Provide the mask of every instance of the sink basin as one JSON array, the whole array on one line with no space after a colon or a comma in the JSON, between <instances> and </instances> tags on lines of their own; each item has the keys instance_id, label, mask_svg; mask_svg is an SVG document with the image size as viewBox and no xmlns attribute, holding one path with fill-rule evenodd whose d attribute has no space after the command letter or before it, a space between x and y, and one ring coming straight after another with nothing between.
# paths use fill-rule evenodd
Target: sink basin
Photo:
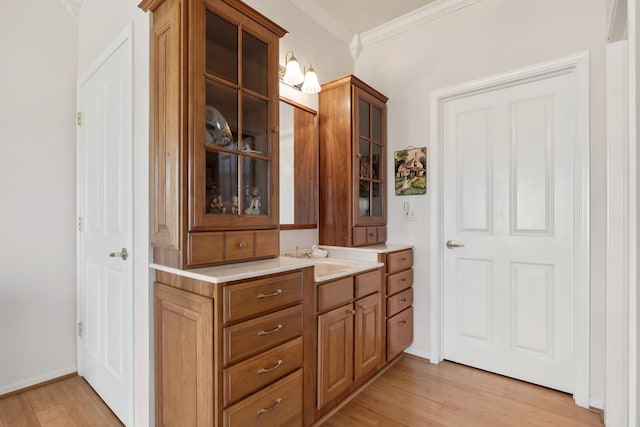
<instances>
[{"instance_id":1,"label":"sink basin","mask_svg":"<svg viewBox=\"0 0 640 427\"><path fill-rule=\"evenodd\" d=\"M343 272L348 271L350 268L347 266L342 264L329 262L321 262L323 263L316 264L314 268L314 272L316 277L322 277Z\"/></svg>"}]
</instances>

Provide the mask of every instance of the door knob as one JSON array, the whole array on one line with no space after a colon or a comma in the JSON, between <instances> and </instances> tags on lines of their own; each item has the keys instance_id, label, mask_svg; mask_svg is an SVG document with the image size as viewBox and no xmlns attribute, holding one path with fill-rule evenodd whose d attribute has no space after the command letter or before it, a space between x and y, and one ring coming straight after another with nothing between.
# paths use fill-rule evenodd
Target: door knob
<instances>
[{"instance_id":1,"label":"door knob","mask_svg":"<svg viewBox=\"0 0 640 427\"><path fill-rule=\"evenodd\" d=\"M129 254L128 253L126 249L127 248L121 248L123 249L119 252L113 252L109 253L109 256L112 257L121 257L124 262L128 257Z\"/></svg>"},{"instance_id":2,"label":"door knob","mask_svg":"<svg viewBox=\"0 0 640 427\"><path fill-rule=\"evenodd\" d=\"M455 241L449 240L446 243L447 248L452 249L460 247L464 247L464 244L453 242Z\"/></svg>"}]
</instances>

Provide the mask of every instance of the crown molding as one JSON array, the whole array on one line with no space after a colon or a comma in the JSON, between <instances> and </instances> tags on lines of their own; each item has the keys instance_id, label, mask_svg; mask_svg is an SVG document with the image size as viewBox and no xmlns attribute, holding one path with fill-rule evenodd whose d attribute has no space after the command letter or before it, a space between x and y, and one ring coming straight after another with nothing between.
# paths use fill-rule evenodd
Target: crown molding
<instances>
[{"instance_id":1,"label":"crown molding","mask_svg":"<svg viewBox=\"0 0 640 427\"><path fill-rule=\"evenodd\" d=\"M355 34L350 32L312 1L308 0L290 0L288 1L297 7L311 19L339 39L345 46L350 46L351 43Z\"/></svg>"},{"instance_id":2,"label":"crown molding","mask_svg":"<svg viewBox=\"0 0 640 427\"><path fill-rule=\"evenodd\" d=\"M409 30L425 23L435 20L459 10L478 2L482 0L437 0L437 1L403 15L393 20L360 34L360 41L362 49L386 39Z\"/></svg>"},{"instance_id":3,"label":"crown molding","mask_svg":"<svg viewBox=\"0 0 640 427\"><path fill-rule=\"evenodd\" d=\"M74 17L76 20L79 18L80 12L82 6L83 0L62 0L62 3L67 9Z\"/></svg>"}]
</instances>

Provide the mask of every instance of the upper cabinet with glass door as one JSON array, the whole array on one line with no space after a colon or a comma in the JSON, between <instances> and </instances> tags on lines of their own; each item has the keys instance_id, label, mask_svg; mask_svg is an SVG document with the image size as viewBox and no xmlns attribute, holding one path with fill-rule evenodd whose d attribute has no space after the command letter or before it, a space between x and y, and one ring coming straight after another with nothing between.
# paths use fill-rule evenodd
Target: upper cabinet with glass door
<instances>
[{"instance_id":1,"label":"upper cabinet with glass door","mask_svg":"<svg viewBox=\"0 0 640 427\"><path fill-rule=\"evenodd\" d=\"M180 268L187 268L275 256L279 253L278 212L278 40L286 31L242 2L233 0L148 0L141 3L142 9L154 11L152 35L152 134L151 155L152 189L152 242L155 262Z\"/></svg>"},{"instance_id":2,"label":"upper cabinet with glass door","mask_svg":"<svg viewBox=\"0 0 640 427\"><path fill-rule=\"evenodd\" d=\"M320 208L319 239L321 244L343 246L362 246L386 242L386 107L387 97L354 76L350 75L323 85L319 96L320 136Z\"/></svg>"}]
</instances>

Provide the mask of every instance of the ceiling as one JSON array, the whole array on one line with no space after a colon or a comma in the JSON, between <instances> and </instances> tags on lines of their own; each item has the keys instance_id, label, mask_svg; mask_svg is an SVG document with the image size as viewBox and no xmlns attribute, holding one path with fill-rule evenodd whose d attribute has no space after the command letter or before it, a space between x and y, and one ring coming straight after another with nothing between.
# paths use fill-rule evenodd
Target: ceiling
<instances>
[{"instance_id":1,"label":"ceiling","mask_svg":"<svg viewBox=\"0 0 640 427\"><path fill-rule=\"evenodd\" d=\"M356 34L361 34L392 20L438 0L312 0L288 0L299 8L312 19L334 34L344 42L348 44Z\"/></svg>"}]
</instances>

